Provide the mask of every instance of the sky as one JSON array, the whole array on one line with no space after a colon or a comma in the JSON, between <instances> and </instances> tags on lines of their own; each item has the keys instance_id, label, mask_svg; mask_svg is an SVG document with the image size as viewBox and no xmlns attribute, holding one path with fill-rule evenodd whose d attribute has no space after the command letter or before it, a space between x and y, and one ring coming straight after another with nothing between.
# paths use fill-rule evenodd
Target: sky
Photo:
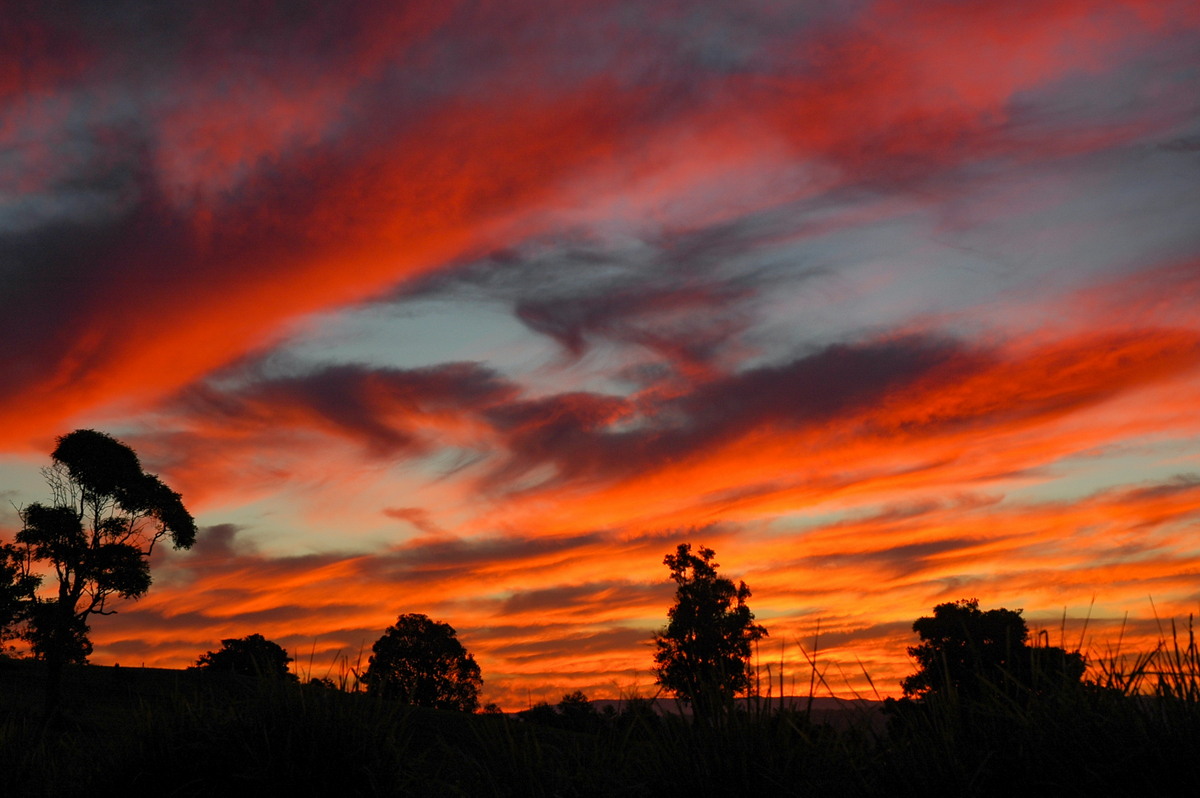
<instances>
[{"instance_id":1,"label":"sky","mask_svg":"<svg viewBox=\"0 0 1200 798\"><path fill-rule=\"evenodd\" d=\"M939 603L977 597L981 606L1017 609L1052 642L1101 656L1140 650L1200 605L1200 6L1188 1L967 0L808 2L277 2L2 4L0 16L0 296L0 539L12 540L22 506L49 498L41 473L58 436L82 427L114 434L182 497L201 529L191 551L154 550L150 593L93 623L94 663L183 668L223 639L259 633L284 645L314 678L365 662L372 642L403 612L450 623L483 669L485 699L515 709L580 688L594 699L653 693L652 640L674 596L663 557L682 542L714 548L721 573L748 584L775 690L808 691L812 657L835 694L895 695L911 671L912 622Z\"/></svg>"}]
</instances>

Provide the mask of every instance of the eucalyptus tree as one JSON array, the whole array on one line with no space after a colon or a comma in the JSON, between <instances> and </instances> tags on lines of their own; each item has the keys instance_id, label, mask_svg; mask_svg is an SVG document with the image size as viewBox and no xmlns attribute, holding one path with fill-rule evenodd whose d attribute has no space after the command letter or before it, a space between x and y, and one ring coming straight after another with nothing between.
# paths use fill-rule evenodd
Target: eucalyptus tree
<instances>
[{"instance_id":1,"label":"eucalyptus tree","mask_svg":"<svg viewBox=\"0 0 1200 798\"><path fill-rule=\"evenodd\" d=\"M149 558L157 542L168 538L175 548L188 548L195 542L196 526L180 497L155 475L146 473L133 449L103 432L81 429L59 437L49 467L42 469L51 493L50 504L31 503L21 511L23 526L16 539L31 561L46 564L52 588L48 594L36 594L29 607L27 636L34 654L48 663L48 701L55 704L63 665L85 662L93 647L88 637L91 617L114 614L116 599L137 599L146 593L151 583Z\"/></svg>"}]
</instances>

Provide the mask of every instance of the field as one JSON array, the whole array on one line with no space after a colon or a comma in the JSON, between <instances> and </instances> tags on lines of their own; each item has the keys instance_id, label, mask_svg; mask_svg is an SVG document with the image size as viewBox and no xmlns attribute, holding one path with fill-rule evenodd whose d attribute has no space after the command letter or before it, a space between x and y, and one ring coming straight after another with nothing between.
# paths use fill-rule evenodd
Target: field
<instances>
[{"instance_id":1,"label":"field","mask_svg":"<svg viewBox=\"0 0 1200 798\"><path fill-rule=\"evenodd\" d=\"M37 662L0 660L0 760L7 796L48 796L74 794L221 795L241 787L263 794L309 795L650 796L675 795L1194 795L1196 758L1200 751L1200 707L1194 642L1115 668L1101 668L1079 689L1016 701L998 692L982 701L866 702L800 701L788 710L750 700L719 722L698 724L683 716L655 712L645 699L633 698L604 707L577 707L575 712L468 715L415 708L325 687L169 670L84 666L67 670L62 713L47 716L41 705L42 674Z\"/></svg>"}]
</instances>

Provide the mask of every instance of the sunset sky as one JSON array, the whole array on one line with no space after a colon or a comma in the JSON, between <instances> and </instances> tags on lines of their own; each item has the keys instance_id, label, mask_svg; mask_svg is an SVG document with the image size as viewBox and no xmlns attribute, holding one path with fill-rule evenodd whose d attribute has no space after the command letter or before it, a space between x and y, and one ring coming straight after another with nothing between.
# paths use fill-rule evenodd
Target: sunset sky
<instances>
[{"instance_id":1,"label":"sunset sky","mask_svg":"<svg viewBox=\"0 0 1200 798\"><path fill-rule=\"evenodd\" d=\"M818 651L833 689L897 694L915 619L938 603L976 596L983 607L1022 608L1031 625L1100 654L1123 632L1127 651L1200 607L1200 12L1196 0L839 2L248 2L0 3L0 506L0 540L16 534L19 507L50 498L40 473L59 434L100 428L129 444L183 498L202 529L192 551L155 550L151 592L93 624L94 663L183 667L224 638L259 633L289 648L306 674L326 675L339 653L353 663L400 613L419 612L451 624L484 671L484 699L513 709L578 688L597 698L653 689L651 638L673 598L662 557L682 541L715 548L722 573L750 584L750 606L770 633L759 654L809 689L800 646Z\"/></svg>"}]
</instances>

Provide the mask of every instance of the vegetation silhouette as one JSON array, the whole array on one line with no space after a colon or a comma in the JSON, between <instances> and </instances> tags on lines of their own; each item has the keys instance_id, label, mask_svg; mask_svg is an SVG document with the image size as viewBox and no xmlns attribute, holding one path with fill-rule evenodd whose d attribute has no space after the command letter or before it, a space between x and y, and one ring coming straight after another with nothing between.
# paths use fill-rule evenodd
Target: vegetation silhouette
<instances>
[{"instance_id":1,"label":"vegetation silhouette","mask_svg":"<svg viewBox=\"0 0 1200 798\"><path fill-rule=\"evenodd\" d=\"M214 672L228 672L250 677L282 679L298 681L298 676L289 670L288 664L293 661L286 650L276 643L258 634L252 634L243 638L223 639L221 648L201 655L191 669Z\"/></svg>"},{"instance_id":2,"label":"vegetation silhouette","mask_svg":"<svg viewBox=\"0 0 1200 798\"><path fill-rule=\"evenodd\" d=\"M666 555L663 560L677 586L674 605L668 610L668 625L655 635L655 672L657 683L688 703L697 719L710 719L728 713L735 695L747 692L752 684L749 662L753 642L767 635L765 627L753 623L755 617L745 602L752 595L744 581L737 584L717 574L714 550L702 547L693 555L690 543L678 545L675 553Z\"/></svg>"},{"instance_id":3,"label":"vegetation silhouette","mask_svg":"<svg viewBox=\"0 0 1200 798\"><path fill-rule=\"evenodd\" d=\"M275 677L227 680L181 671L87 666L89 617L114 612L111 601L143 595L150 583L148 558L156 542L168 536L181 548L193 542L196 530L178 495L142 469L132 449L102 433L81 429L60 438L46 475L54 501L21 509L22 527L15 543L0 545L0 642L22 633L41 663L0 656L0 758L8 795L156 792L163 784L181 785L180 794L211 794L234 782L272 792L355 792L365 794L723 795L727 794L850 795L1171 794L1191 777L1200 726L1200 652L1191 625L1135 657L1132 666L1032 642L1021 610L981 609L976 598L938 605L913 623L915 672L900 683L906 698L878 703L830 723L801 702L734 702L756 682L750 667L751 643L766 634L747 606L749 587L718 575L714 551L683 544L663 559L677 588L667 627L655 634L654 670L659 684L689 704L700 724L637 696L600 712L581 690L510 716L493 705L478 715L481 671L449 625L418 614L402 615L376 642L358 692L358 671L345 664L341 679L299 679L288 670L289 653L260 635L226 639L187 670ZM71 710L44 725L29 708L63 668L78 674L66 682ZM38 566L58 580L56 594L39 596ZM811 685L827 685L813 655Z\"/></svg>"},{"instance_id":4,"label":"vegetation silhouette","mask_svg":"<svg viewBox=\"0 0 1200 798\"><path fill-rule=\"evenodd\" d=\"M35 655L47 662L47 705L57 705L62 671L65 664L85 662L92 649L88 636L90 616L115 614L110 602L115 598L138 599L151 587L149 558L157 541L169 536L175 548L188 548L195 542L196 525L179 496L153 474L145 473L134 450L103 432L81 428L58 438L51 466L42 470L52 495L52 504L33 503L21 511L23 526L15 538L28 562L50 563L58 586L53 596L33 595L26 607L26 636Z\"/></svg>"},{"instance_id":5,"label":"vegetation silhouette","mask_svg":"<svg viewBox=\"0 0 1200 798\"><path fill-rule=\"evenodd\" d=\"M25 548L10 543L0 544L0 653L6 652L8 642L22 636L25 631L23 625L41 579L30 573L29 553Z\"/></svg>"},{"instance_id":6,"label":"vegetation silhouette","mask_svg":"<svg viewBox=\"0 0 1200 798\"><path fill-rule=\"evenodd\" d=\"M448 624L433 621L424 614L403 614L373 645L367 669L362 679L370 693L396 699L415 706L474 712L479 708L479 695L483 682L479 666L458 640L454 629Z\"/></svg>"},{"instance_id":7,"label":"vegetation silhouette","mask_svg":"<svg viewBox=\"0 0 1200 798\"><path fill-rule=\"evenodd\" d=\"M1000 692L1012 698L1021 698L1078 684L1086 670L1083 655L1056 647L1030 645L1028 628L1020 610L996 609L980 610L978 600L974 598L936 605L933 616L920 617L912 626L923 642L907 650L917 663L918 671L902 681L902 689L907 698L952 693L966 700L980 699L990 692Z\"/></svg>"},{"instance_id":8,"label":"vegetation silhouette","mask_svg":"<svg viewBox=\"0 0 1200 798\"><path fill-rule=\"evenodd\" d=\"M836 723L820 720L800 703L741 702L717 724L695 724L671 709L675 704L632 697L601 713L579 690L529 712L471 714L412 706L377 693L356 691L345 677L312 688L290 679L214 679L194 672L73 665L71 716L49 734L29 710L42 663L0 658L0 768L8 796L159 793L164 785L180 795L218 794L232 783L263 793L398 795L669 795L718 796L735 794L852 796L1181 794L1194 777L1195 740L1200 739L1200 653L1190 626L1129 666L1099 659L1082 689L1029 690L1027 702L988 688L969 701L950 687L903 701L895 723L879 724L878 705L853 704ZM815 684L823 684L825 666L810 658Z\"/></svg>"},{"instance_id":9,"label":"vegetation silhouette","mask_svg":"<svg viewBox=\"0 0 1200 798\"><path fill-rule=\"evenodd\" d=\"M558 714L563 720L567 727L582 731L592 731L598 728L603 719L602 715L582 691L577 690L570 693L564 694L557 705Z\"/></svg>"},{"instance_id":10,"label":"vegetation silhouette","mask_svg":"<svg viewBox=\"0 0 1200 798\"><path fill-rule=\"evenodd\" d=\"M606 707L604 712L599 711L582 691L577 690L563 695L555 707L542 700L529 708L516 714L525 721L551 727L580 732L597 732L606 724L612 722L617 716L616 710L610 706Z\"/></svg>"},{"instance_id":11,"label":"vegetation silhouette","mask_svg":"<svg viewBox=\"0 0 1200 798\"><path fill-rule=\"evenodd\" d=\"M922 642L908 649L919 670L901 682L905 698L885 700L887 739L892 757L923 762L929 772L908 774L919 784L958 794L1149 794L1159 792L1168 784L1158 776L1172 768L1160 759L1166 750L1179 751L1174 735L1200 733L1200 701L1178 702L1160 688L1145 692L1140 679L1152 657L1143 660L1125 675L1114 677L1120 667L1100 661L1091 681L1082 680L1088 664L1082 653L1048 645L1032 645L1021 610L981 610L975 598L937 605L932 616L921 617L912 625ZM1200 660L1166 667L1184 684L1200 684ZM1194 637L1186 650L1196 653Z\"/></svg>"}]
</instances>

